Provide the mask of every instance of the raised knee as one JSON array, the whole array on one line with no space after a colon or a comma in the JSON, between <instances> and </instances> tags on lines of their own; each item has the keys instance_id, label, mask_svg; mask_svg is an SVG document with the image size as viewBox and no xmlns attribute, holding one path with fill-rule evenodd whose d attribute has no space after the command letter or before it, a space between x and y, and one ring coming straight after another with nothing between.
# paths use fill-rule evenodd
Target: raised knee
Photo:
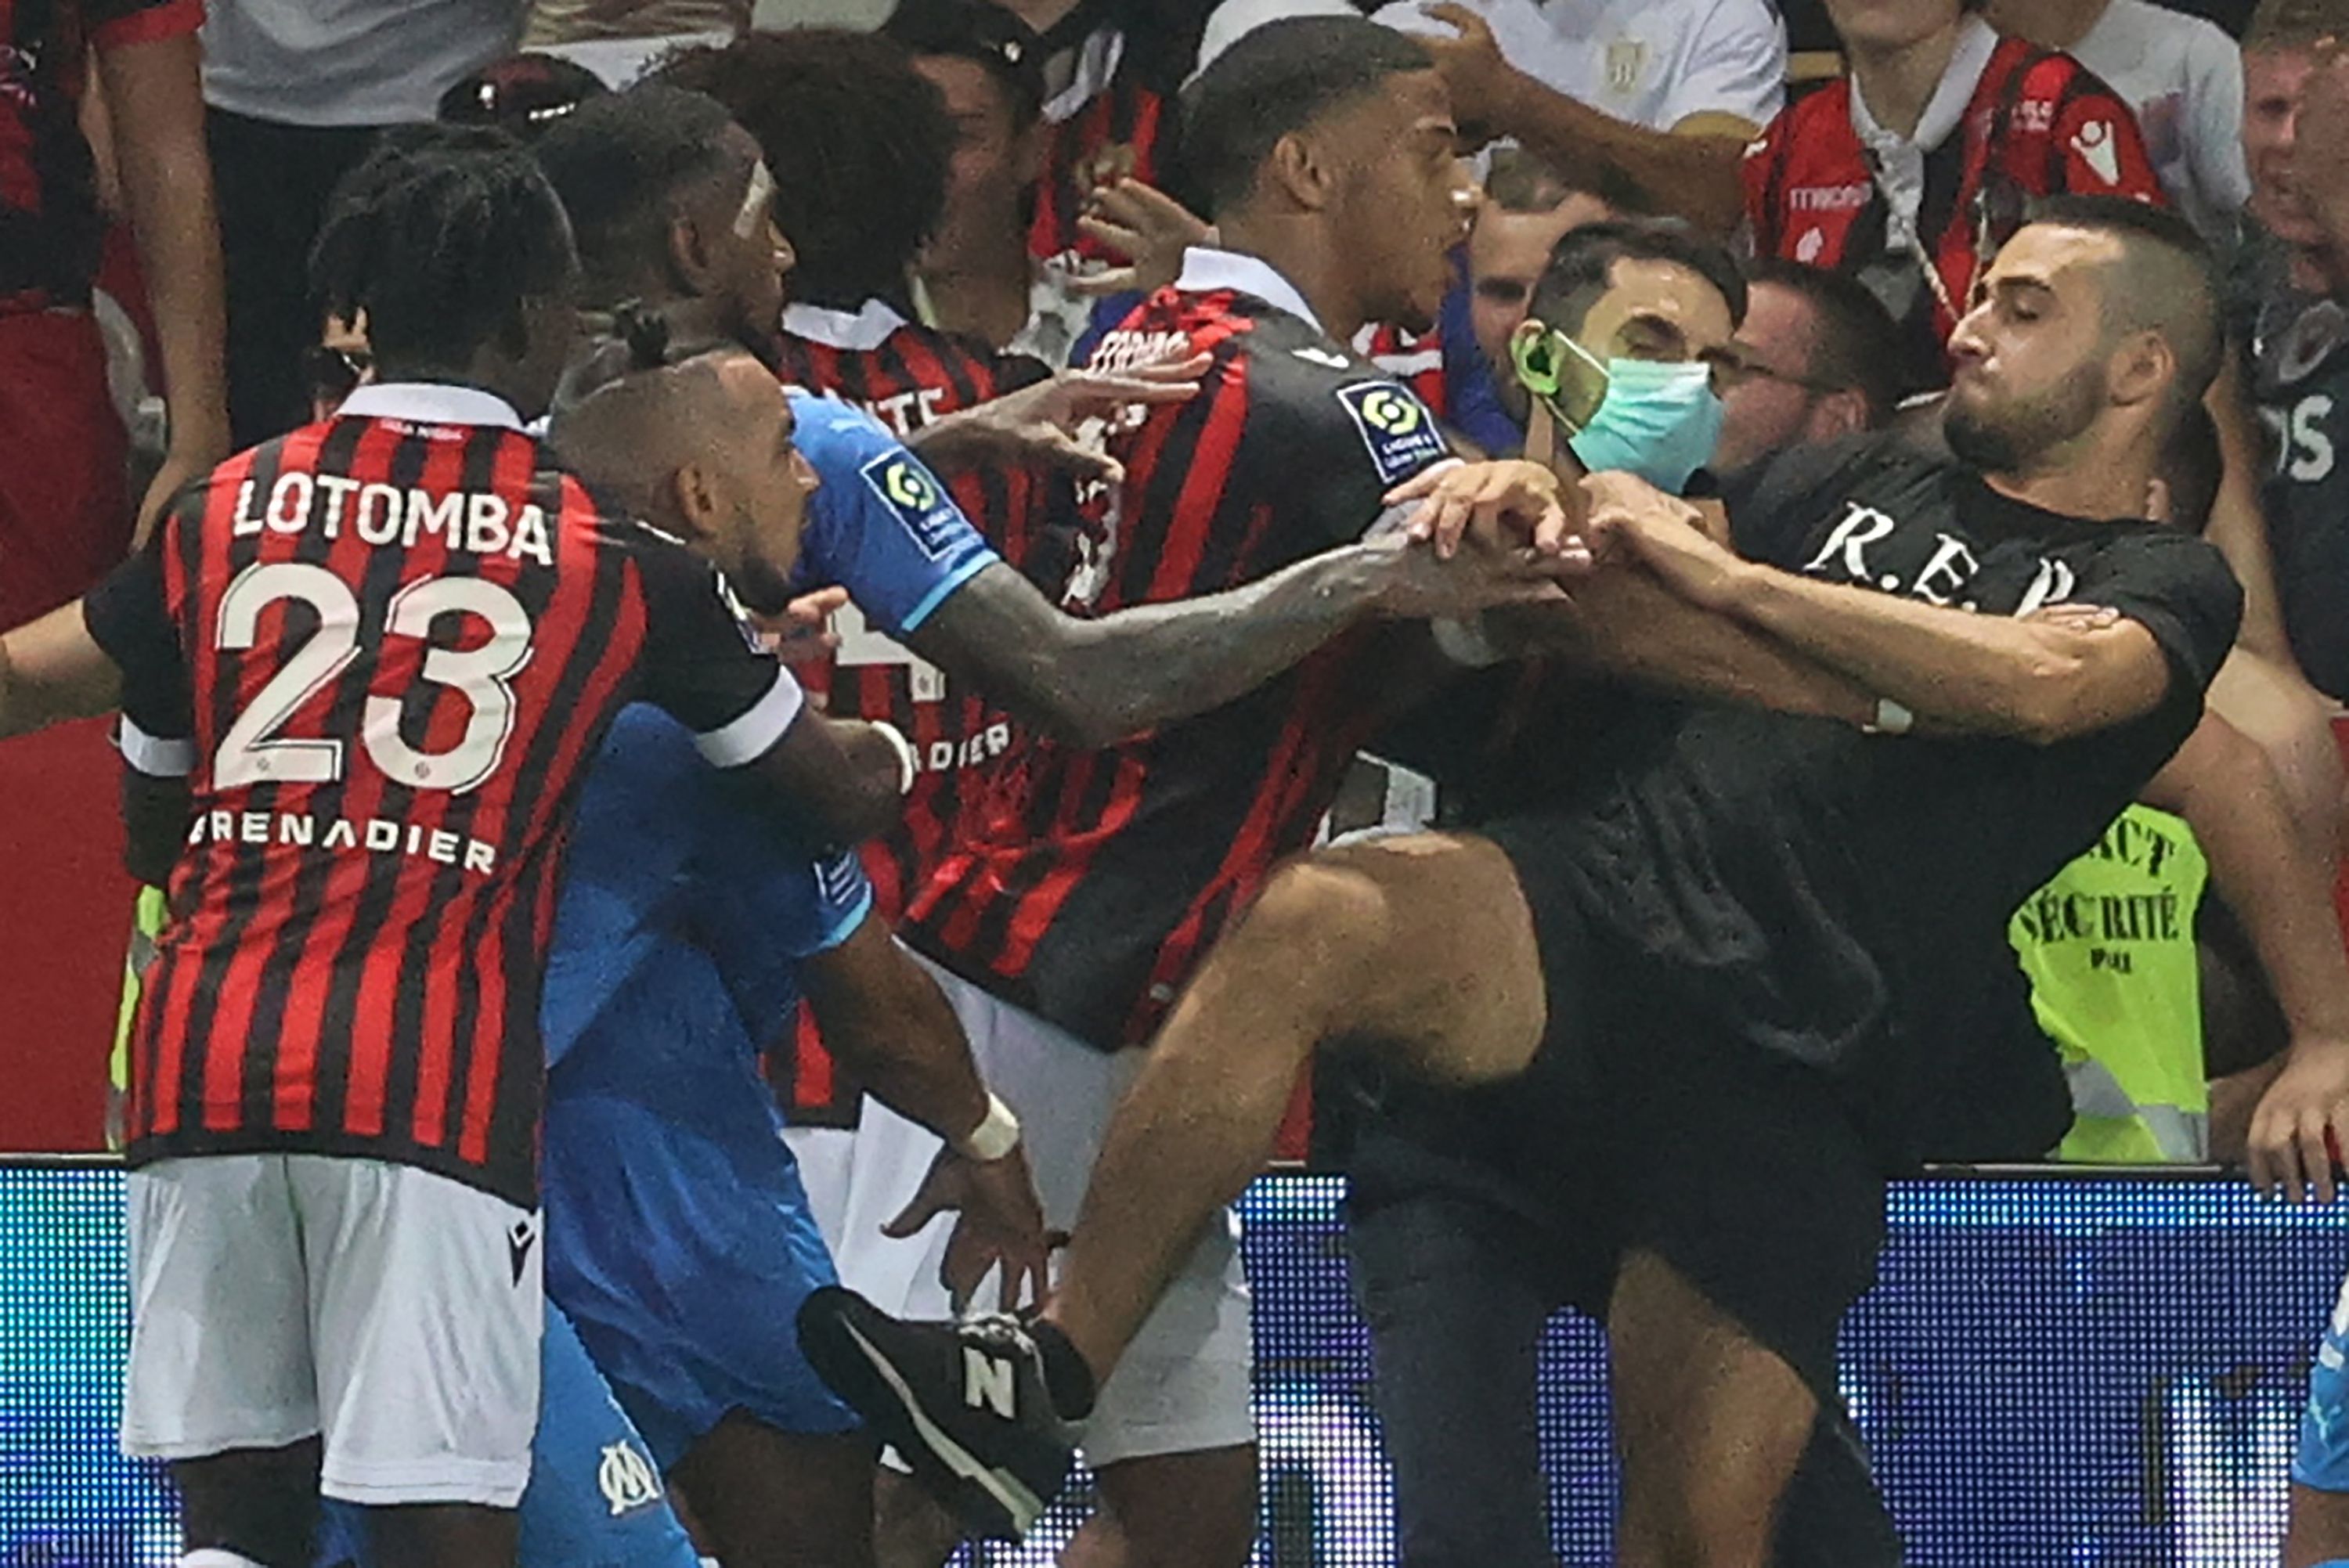
<instances>
[{"instance_id":1,"label":"raised knee","mask_svg":"<svg viewBox=\"0 0 2349 1568\"><path fill-rule=\"evenodd\" d=\"M1340 963L1350 965L1375 963L1381 949L1398 938L1402 928L1392 891L1375 863L1356 856L1318 852L1288 862L1275 872L1247 913L1246 923L1259 940L1278 944L1300 962Z\"/></svg>"}]
</instances>

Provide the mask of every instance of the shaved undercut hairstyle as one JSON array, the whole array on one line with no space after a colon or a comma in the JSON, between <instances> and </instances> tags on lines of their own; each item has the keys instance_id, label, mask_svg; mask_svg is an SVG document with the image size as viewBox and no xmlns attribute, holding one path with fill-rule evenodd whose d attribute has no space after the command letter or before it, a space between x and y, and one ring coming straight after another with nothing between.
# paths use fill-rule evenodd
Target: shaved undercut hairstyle
<instances>
[{"instance_id":1,"label":"shaved undercut hairstyle","mask_svg":"<svg viewBox=\"0 0 2349 1568\"><path fill-rule=\"evenodd\" d=\"M1433 58L1420 43L1403 34L1359 17L1294 17L1267 24L1245 35L1181 91L1181 182L1184 194L1205 206L1207 217L1244 203L1255 188L1259 170L1281 139L1381 89L1392 77L1433 69Z\"/></svg>"},{"instance_id":2,"label":"shaved undercut hairstyle","mask_svg":"<svg viewBox=\"0 0 2349 1568\"><path fill-rule=\"evenodd\" d=\"M600 345L554 409L547 438L566 469L625 514L658 521L674 503L668 486L678 469L727 426L731 409L720 369L734 357L752 359L746 350L731 345L706 347L669 360L663 346L623 340Z\"/></svg>"},{"instance_id":3,"label":"shaved undercut hairstyle","mask_svg":"<svg viewBox=\"0 0 2349 1568\"><path fill-rule=\"evenodd\" d=\"M723 136L732 122L726 108L701 93L651 82L584 103L544 133L535 144L535 154L570 215L589 288L596 304L609 304L643 276L667 270L671 221L685 192L700 182L748 177L747 153L730 148Z\"/></svg>"},{"instance_id":4,"label":"shaved undercut hairstyle","mask_svg":"<svg viewBox=\"0 0 2349 1568\"><path fill-rule=\"evenodd\" d=\"M2209 246L2187 221L2174 212L2127 198L2099 195L2068 195L2046 199L2032 207L2028 221L2106 235L2120 242L2121 253L2101 294L2107 341L2138 331L2152 331L2168 345L2178 369L2168 397L2173 432L2203 400L2222 367L2224 339L2217 265Z\"/></svg>"}]
</instances>

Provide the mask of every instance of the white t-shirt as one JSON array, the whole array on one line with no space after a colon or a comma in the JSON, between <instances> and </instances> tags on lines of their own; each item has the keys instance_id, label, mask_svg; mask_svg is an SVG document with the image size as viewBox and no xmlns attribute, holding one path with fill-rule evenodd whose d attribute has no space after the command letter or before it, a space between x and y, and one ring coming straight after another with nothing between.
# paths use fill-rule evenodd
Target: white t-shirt
<instances>
[{"instance_id":1,"label":"white t-shirt","mask_svg":"<svg viewBox=\"0 0 2349 1568\"><path fill-rule=\"evenodd\" d=\"M2234 41L2214 23L2142 0L2112 0L2092 28L2068 51L2107 84L2135 112L2155 170L2167 194L2198 228L2211 233L2241 208L2251 191L2241 144L2243 94L2240 52Z\"/></svg>"},{"instance_id":2,"label":"white t-shirt","mask_svg":"<svg viewBox=\"0 0 2349 1568\"><path fill-rule=\"evenodd\" d=\"M1461 0L1487 21L1505 58L1514 67L1569 98L1617 119L1662 131L1698 113L1727 113L1765 127L1783 107L1787 49L1783 26L1764 0ZM1424 15L1420 0L1399 0L1374 12L1372 20L1406 31L1442 34L1452 30Z\"/></svg>"},{"instance_id":3,"label":"white t-shirt","mask_svg":"<svg viewBox=\"0 0 2349 1568\"><path fill-rule=\"evenodd\" d=\"M202 34L204 94L209 104L231 112L285 124L322 127L380 126L431 120L441 93L465 75L514 51L525 11L524 0L210 0Z\"/></svg>"}]
</instances>

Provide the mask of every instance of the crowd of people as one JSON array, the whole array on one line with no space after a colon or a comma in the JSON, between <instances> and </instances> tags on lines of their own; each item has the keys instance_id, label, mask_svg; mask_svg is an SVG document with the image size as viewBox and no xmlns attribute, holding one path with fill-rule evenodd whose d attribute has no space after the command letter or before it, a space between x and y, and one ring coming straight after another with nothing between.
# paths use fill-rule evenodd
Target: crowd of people
<instances>
[{"instance_id":1,"label":"crowd of people","mask_svg":"<svg viewBox=\"0 0 2349 1568\"><path fill-rule=\"evenodd\" d=\"M1409 1565L1548 1563L1533 1367L1544 1323L1571 1306L1607 1326L1622 1481L1616 1560L1637 1568L1900 1562L1836 1381L1837 1326L1875 1275L1887 1181L1932 1161L2228 1162L2280 1199L2333 1201L2349 1119L2349 964L2333 900L2344 795L2332 713L2349 687L2349 4L2262 0L2240 32L2136 0L1824 0L1838 69L1800 69L1766 1L900 0L874 30L788 24L736 0L61 0L0 17L0 736L117 711L142 975L121 1047L134 1318L123 1445L173 1467L190 1567L942 1563L964 1539L1024 1534L1084 1455L1100 1490L1071 1564L1242 1564L1258 1534L1249 1304L1229 1204L1300 1120L1352 1177L1347 1241ZM2349 1560L2349 1293L2316 1358L2284 1563Z\"/></svg>"}]
</instances>

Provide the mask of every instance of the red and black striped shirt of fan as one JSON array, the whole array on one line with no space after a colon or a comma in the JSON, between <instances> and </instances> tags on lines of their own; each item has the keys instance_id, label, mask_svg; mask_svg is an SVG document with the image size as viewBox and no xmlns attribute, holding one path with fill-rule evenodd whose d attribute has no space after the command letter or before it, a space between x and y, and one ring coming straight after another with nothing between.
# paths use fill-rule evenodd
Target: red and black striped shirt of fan
<instances>
[{"instance_id":1,"label":"red and black striped shirt of fan","mask_svg":"<svg viewBox=\"0 0 2349 1568\"><path fill-rule=\"evenodd\" d=\"M1744 167L1747 212L1755 252L1860 276L1883 297L1909 335L1909 389L1928 391L1948 384L1947 340L1995 250L2023 223L2030 199L2051 194L2114 193L2160 204L2160 187L2132 112L2110 88L2073 57L2002 36L1971 17L1912 139L1891 137L1877 127L1852 77L1841 78L1790 104L1750 150ZM1914 229L1940 284L1935 291L1910 246L1898 241L1890 192L1905 188L1917 201Z\"/></svg>"},{"instance_id":2,"label":"red and black striped shirt of fan","mask_svg":"<svg viewBox=\"0 0 2349 1568\"><path fill-rule=\"evenodd\" d=\"M1083 0L1043 35L1038 46L1045 77L1045 166L1030 229L1030 250L1036 257L1067 265L1117 259L1077 226L1095 189L1127 178L1160 186L1171 163L1177 129L1176 91L1195 65L1207 6L1169 5L1162 0Z\"/></svg>"},{"instance_id":3,"label":"red and black striped shirt of fan","mask_svg":"<svg viewBox=\"0 0 2349 1568\"><path fill-rule=\"evenodd\" d=\"M1358 748L1391 717L1406 634L1371 625L1345 634L1289 671L1219 709L1104 748L1089 749L1024 733L993 778L972 839L948 854L908 910L907 942L973 982L1105 1049L1145 1040L1195 963L1283 857L1309 846ZM1323 333L1297 289L1258 258L1195 248L1175 287L1154 294L1105 337L1092 362L1105 369L1185 352L1211 356L1198 397L1158 409L1111 444L1127 476L1091 513L1064 603L1073 614L1100 614L1226 591L1361 535L1378 520L1389 488L1450 456L1433 415L1411 390Z\"/></svg>"},{"instance_id":4,"label":"red and black striped shirt of fan","mask_svg":"<svg viewBox=\"0 0 2349 1568\"><path fill-rule=\"evenodd\" d=\"M178 500L146 550L86 599L88 631L123 671L123 752L139 771L189 779L191 828L168 885L169 914L132 1035L129 1161L276 1150L370 1158L424 1168L533 1207L543 1057L538 1022L540 975L551 940L564 825L606 727L629 701L652 700L689 726L713 765L747 766L779 743L803 706L798 685L742 631L719 574L664 534L605 516L575 479L554 469L509 405L479 390L406 383L360 389L335 418L234 457Z\"/></svg>"},{"instance_id":5,"label":"red and black striped shirt of fan","mask_svg":"<svg viewBox=\"0 0 2349 1568\"><path fill-rule=\"evenodd\" d=\"M890 721L914 744L919 767L897 826L864 847L863 857L882 918L894 923L963 829L963 818L979 781L1012 744L1012 717L869 625L852 604L833 620L841 645L830 659L796 665L797 676L836 716ZM903 440L935 420L1042 381L1051 373L1043 363L912 321L887 301L873 298L853 313L798 302L785 308L775 360L785 382L841 398L867 410ZM1054 597L1065 583L1071 559L1072 500L1066 481L1025 467L990 466L940 476L958 507L1007 562ZM837 1071L808 1009L802 1007L794 1041L771 1054L769 1069L793 1119L812 1124L852 1125L859 1109L861 1088Z\"/></svg>"}]
</instances>

